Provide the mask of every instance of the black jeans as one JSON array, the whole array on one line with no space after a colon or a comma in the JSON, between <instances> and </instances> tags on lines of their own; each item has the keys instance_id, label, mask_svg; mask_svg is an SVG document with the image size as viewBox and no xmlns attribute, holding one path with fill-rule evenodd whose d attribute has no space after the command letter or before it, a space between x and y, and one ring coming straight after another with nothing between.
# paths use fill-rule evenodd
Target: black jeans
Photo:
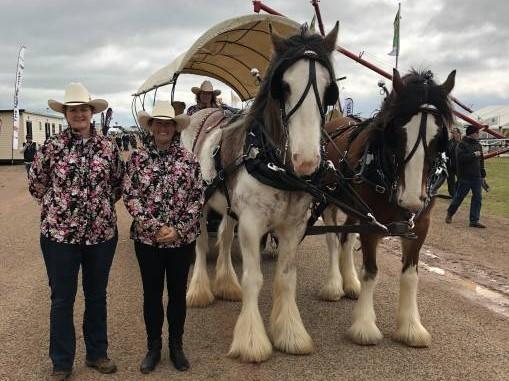
<instances>
[{"instance_id":1,"label":"black jeans","mask_svg":"<svg viewBox=\"0 0 509 381\"><path fill-rule=\"evenodd\" d=\"M167 317L169 329L169 342L181 342L183 334L186 315L186 301L187 279L195 242L178 248L158 248L135 241L135 251L139 263L143 286L144 296L143 310L147 336L148 349L160 349L162 329L164 318L163 302L164 280L166 275L168 295Z\"/></svg>"},{"instance_id":2,"label":"black jeans","mask_svg":"<svg viewBox=\"0 0 509 381\"><path fill-rule=\"evenodd\" d=\"M106 294L109 274L117 243L117 236L108 241L95 245L85 246L87 245L58 243L41 235L40 241L51 289L50 340L49 354L55 370L67 370L72 368L75 355L76 340L73 319L73 312L80 266L82 266L82 283L85 300L85 309L82 328L86 347L87 359L94 360L102 357L106 357L108 344L107 333L107 317Z\"/></svg>"},{"instance_id":3,"label":"black jeans","mask_svg":"<svg viewBox=\"0 0 509 381\"><path fill-rule=\"evenodd\" d=\"M459 179L456 185L455 193L451 203L448 209L448 213L451 217L454 215L464 199L471 189L472 195L470 206L470 214L469 218L471 223L475 223L479 221L482 202L482 193L481 188L483 179L479 177L480 178Z\"/></svg>"}]
</instances>

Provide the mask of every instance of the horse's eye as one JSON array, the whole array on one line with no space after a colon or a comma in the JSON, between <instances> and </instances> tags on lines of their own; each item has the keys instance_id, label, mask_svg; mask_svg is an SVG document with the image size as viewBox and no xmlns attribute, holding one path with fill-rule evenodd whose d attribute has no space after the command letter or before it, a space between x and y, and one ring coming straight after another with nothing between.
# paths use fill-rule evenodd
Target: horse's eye
<instances>
[{"instance_id":1,"label":"horse's eye","mask_svg":"<svg viewBox=\"0 0 509 381\"><path fill-rule=\"evenodd\" d=\"M282 80L281 85L282 93L284 97L286 97L291 93L289 84L287 82L283 81Z\"/></svg>"}]
</instances>

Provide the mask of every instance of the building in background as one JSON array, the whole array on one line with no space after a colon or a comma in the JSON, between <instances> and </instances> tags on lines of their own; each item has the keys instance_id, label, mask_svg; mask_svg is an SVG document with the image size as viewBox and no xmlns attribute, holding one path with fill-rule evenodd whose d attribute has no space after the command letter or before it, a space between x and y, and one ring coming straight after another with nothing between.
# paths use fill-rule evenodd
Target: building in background
<instances>
[{"instance_id":1,"label":"building in background","mask_svg":"<svg viewBox=\"0 0 509 381\"><path fill-rule=\"evenodd\" d=\"M19 138L19 145L13 149L12 144L13 122L13 109L0 109L0 163L11 163L11 159L15 162L23 162L23 155L20 151L25 141L27 135L31 135L33 140L39 146L49 137L62 131L66 126L63 116L51 113L32 112L24 109L20 109Z\"/></svg>"}]
</instances>

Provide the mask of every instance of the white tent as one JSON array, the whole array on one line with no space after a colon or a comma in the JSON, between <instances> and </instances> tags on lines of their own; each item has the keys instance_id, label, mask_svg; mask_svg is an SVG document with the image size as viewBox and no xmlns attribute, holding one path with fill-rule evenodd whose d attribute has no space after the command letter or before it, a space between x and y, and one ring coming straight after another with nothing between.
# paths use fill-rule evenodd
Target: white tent
<instances>
[{"instance_id":1,"label":"white tent","mask_svg":"<svg viewBox=\"0 0 509 381\"><path fill-rule=\"evenodd\" d=\"M256 79L251 75L251 69L257 68L262 78L269 63L272 52L272 45L270 37L269 24L279 36L288 36L296 33L299 29L299 23L284 17L265 14L254 14L234 18L222 22L216 25L203 34L188 50L180 55L172 62L151 75L140 87L134 95L142 95L161 86L174 83L180 74L193 74L206 76L217 79L230 87L238 94L242 101L252 98L257 94L258 86Z\"/></svg>"}]
</instances>

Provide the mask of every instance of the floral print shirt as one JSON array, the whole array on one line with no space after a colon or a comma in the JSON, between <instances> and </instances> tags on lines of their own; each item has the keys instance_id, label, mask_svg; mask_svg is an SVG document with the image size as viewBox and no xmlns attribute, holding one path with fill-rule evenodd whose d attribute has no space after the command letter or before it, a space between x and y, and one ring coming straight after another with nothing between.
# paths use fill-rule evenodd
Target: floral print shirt
<instances>
[{"instance_id":1,"label":"floral print shirt","mask_svg":"<svg viewBox=\"0 0 509 381\"><path fill-rule=\"evenodd\" d=\"M134 219L131 227L131 238L142 243L160 248L179 247L193 242L199 234L199 220L204 202L204 187L199 164L193 154L180 145L180 140L178 135L171 143L168 149L164 151L159 151L151 139L146 143L146 147L133 152L127 164L124 180L123 198L127 209ZM155 237L163 225L174 227L177 231L178 239L170 243L157 243Z\"/></svg>"},{"instance_id":2,"label":"floral print shirt","mask_svg":"<svg viewBox=\"0 0 509 381\"><path fill-rule=\"evenodd\" d=\"M60 243L94 245L112 239L116 233L116 215L114 203L120 198L124 167L116 145L106 137L97 135L94 128L89 139L83 140L80 135L73 133L69 128L45 141L36 154L29 173L29 192L41 203L41 235Z\"/></svg>"}]
</instances>

